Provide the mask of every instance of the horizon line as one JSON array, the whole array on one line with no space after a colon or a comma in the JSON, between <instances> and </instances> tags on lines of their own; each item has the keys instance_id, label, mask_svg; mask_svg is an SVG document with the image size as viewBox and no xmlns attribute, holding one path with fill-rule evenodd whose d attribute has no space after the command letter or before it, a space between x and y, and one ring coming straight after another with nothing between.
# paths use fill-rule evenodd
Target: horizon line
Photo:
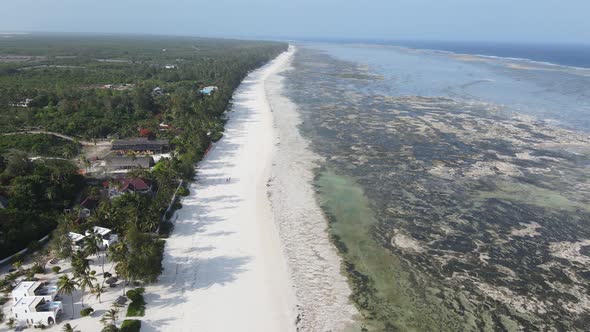
<instances>
[{"instance_id":1,"label":"horizon line","mask_svg":"<svg viewBox=\"0 0 590 332\"><path fill-rule=\"evenodd\" d=\"M564 41L550 40L533 40L485 39L477 40L473 39L431 38L407 37L394 37L390 38L382 37L368 37L312 36L272 35L242 35L220 34L193 34L181 33L175 34L143 32L127 32L85 31L16 31L0 31L0 37L5 37L11 35L25 36L28 35L83 35L106 36L138 36L171 37L198 38L220 39L259 40L286 42L290 41L329 42L342 42L347 43L370 42L374 43L395 42L428 42L451 43L474 43L516 44L537 45L565 45L590 46L590 41L576 41L568 40Z\"/></svg>"}]
</instances>

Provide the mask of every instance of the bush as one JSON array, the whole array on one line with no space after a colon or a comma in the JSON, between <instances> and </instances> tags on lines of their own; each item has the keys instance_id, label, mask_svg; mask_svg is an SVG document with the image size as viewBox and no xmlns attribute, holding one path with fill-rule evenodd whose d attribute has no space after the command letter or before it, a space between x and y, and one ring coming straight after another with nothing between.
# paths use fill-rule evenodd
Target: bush
<instances>
[{"instance_id":1,"label":"bush","mask_svg":"<svg viewBox=\"0 0 590 332\"><path fill-rule=\"evenodd\" d=\"M60 266L54 266L50 269L55 273L56 273L56 274L60 272L61 268Z\"/></svg>"},{"instance_id":2,"label":"bush","mask_svg":"<svg viewBox=\"0 0 590 332\"><path fill-rule=\"evenodd\" d=\"M88 308L85 308L80 311L80 315L81 317L85 317L91 315L94 311L94 309L90 307L86 307Z\"/></svg>"},{"instance_id":3,"label":"bush","mask_svg":"<svg viewBox=\"0 0 590 332\"><path fill-rule=\"evenodd\" d=\"M112 274L108 272L104 272L103 277L104 275L105 280L107 278L109 278L113 275Z\"/></svg>"},{"instance_id":4,"label":"bush","mask_svg":"<svg viewBox=\"0 0 590 332\"><path fill-rule=\"evenodd\" d=\"M128 290L126 294L129 299L133 302L143 302L143 298L142 294L144 293L145 289L143 288L138 288L136 289Z\"/></svg>"},{"instance_id":5,"label":"bush","mask_svg":"<svg viewBox=\"0 0 590 332\"><path fill-rule=\"evenodd\" d=\"M16 325L16 320L12 317L10 317L7 322L7 326L11 329L13 329Z\"/></svg>"},{"instance_id":6,"label":"bush","mask_svg":"<svg viewBox=\"0 0 590 332\"><path fill-rule=\"evenodd\" d=\"M145 314L145 304L142 300L142 302L137 301L135 302L131 302L128 307L126 316L129 317L137 317L144 316Z\"/></svg>"},{"instance_id":7,"label":"bush","mask_svg":"<svg viewBox=\"0 0 590 332\"><path fill-rule=\"evenodd\" d=\"M172 206L172 207L174 210L178 210L182 208L182 203L178 200L176 200Z\"/></svg>"},{"instance_id":8,"label":"bush","mask_svg":"<svg viewBox=\"0 0 590 332\"><path fill-rule=\"evenodd\" d=\"M145 302L142 294L145 292L144 288L138 288L133 290L129 290L126 294L127 296L132 302L128 305L127 316L144 316L145 312Z\"/></svg>"},{"instance_id":9,"label":"bush","mask_svg":"<svg viewBox=\"0 0 590 332\"><path fill-rule=\"evenodd\" d=\"M36 263L35 263L31 269L31 271L35 274L41 274L45 273L45 272L44 268L40 265Z\"/></svg>"},{"instance_id":10,"label":"bush","mask_svg":"<svg viewBox=\"0 0 590 332\"><path fill-rule=\"evenodd\" d=\"M183 187L180 187L177 193L178 196L187 196L191 193L190 192L186 187L182 186Z\"/></svg>"},{"instance_id":11,"label":"bush","mask_svg":"<svg viewBox=\"0 0 590 332\"><path fill-rule=\"evenodd\" d=\"M123 332L139 332L141 328L141 321L137 320L124 320L121 326L120 331Z\"/></svg>"},{"instance_id":12,"label":"bush","mask_svg":"<svg viewBox=\"0 0 590 332\"><path fill-rule=\"evenodd\" d=\"M160 224L159 235L161 235L165 237L168 237L171 232L172 232L174 225L172 222L168 221L165 221Z\"/></svg>"},{"instance_id":13,"label":"bush","mask_svg":"<svg viewBox=\"0 0 590 332\"><path fill-rule=\"evenodd\" d=\"M34 325L34 328L38 329L37 328L44 330L42 329L46 329L46 324L45 326L42 322L38 322L38 323Z\"/></svg>"}]
</instances>

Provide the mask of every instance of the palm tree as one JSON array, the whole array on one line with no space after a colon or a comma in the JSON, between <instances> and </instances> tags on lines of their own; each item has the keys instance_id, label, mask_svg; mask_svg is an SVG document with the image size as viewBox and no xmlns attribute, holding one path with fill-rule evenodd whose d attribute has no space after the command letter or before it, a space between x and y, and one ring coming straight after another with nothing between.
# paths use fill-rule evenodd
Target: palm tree
<instances>
[{"instance_id":1,"label":"palm tree","mask_svg":"<svg viewBox=\"0 0 590 332\"><path fill-rule=\"evenodd\" d=\"M62 275L58 280L57 284L58 288L58 294L67 294L71 296L72 298L72 319L74 316L74 305L73 294L76 290L76 288L78 284L75 280L70 278L66 275Z\"/></svg>"},{"instance_id":2,"label":"palm tree","mask_svg":"<svg viewBox=\"0 0 590 332\"><path fill-rule=\"evenodd\" d=\"M110 203L108 201L104 202L104 201L100 203L98 208L88 218L89 223L96 225L105 225L109 227L113 227L116 223L115 219L116 219L115 211L111 207Z\"/></svg>"},{"instance_id":3,"label":"palm tree","mask_svg":"<svg viewBox=\"0 0 590 332\"><path fill-rule=\"evenodd\" d=\"M83 308L84 306L83 301L84 293L86 289L87 288L91 289L94 287L94 283L92 282L96 282L97 278L92 275L88 273L85 273L77 278L77 281L79 286L82 291L81 302Z\"/></svg>"},{"instance_id":4,"label":"palm tree","mask_svg":"<svg viewBox=\"0 0 590 332\"><path fill-rule=\"evenodd\" d=\"M99 284L96 284L92 289L92 293L99 301L100 304L101 302L101 296L106 290L106 289L103 285Z\"/></svg>"},{"instance_id":5,"label":"palm tree","mask_svg":"<svg viewBox=\"0 0 590 332\"><path fill-rule=\"evenodd\" d=\"M92 229L91 229L87 231L87 235L84 239L84 249L87 256L91 256L100 252L99 239L100 241L100 235L97 233Z\"/></svg>"},{"instance_id":6,"label":"palm tree","mask_svg":"<svg viewBox=\"0 0 590 332\"><path fill-rule=\"evenodd\" d=\"M84 247L85 253L89 256L91 256L96 254L100 261L100 248L99 243L102 243L102 237L92 229L88 231L88 235L84 238ZM104 275L104 259L102 262L102 269Z\"/></svg>"},{"instance_id":7,"label":"palm tree","mask_svg":"<svg viewBox=\"0 0 590 332\"><path fill-rule=\"evenodd\" d=\"M129 264L127 260L123 260L116 264L115 269L117 276L121 276L124 280L123 287L123 295L125 295L126 287L129 281L130 277L130 275Z\"/></svg>"},{"instance_id":8,"label":"palm tree","mask_svg":"<svg viewBox=\"0 0 590 332\"><path fill-rule=\"evenodd\" d=\"M72 327L70 323L66 323L62 329L63 332L81 332L80 330L76 330Z\"/></svg>"},{"instance_id":9,"label":"palm tree","mask_svg":"<svg viewBox=\"0 0 590 332\"><path fill-rule=\"evenodd\" d=\"M126 260L128 253L128 249L125 243L121 241L109 247L108 250L111 261L118 263L119 262Z\"/></svg>"},{"instance_id":10,"label":"palm tree","mask_svg":"<svg viewBox=\"0 0 590 332\"><path fill-rule=\"evenodd\" d=\"M73 255L71 259L71 262L74 272L75 275L79 276L85 273L89 270L90 266L89 261L86 257L85 253L81 250L77 250Z\"/></svg>"},{"instance_id":11,"label":"palm tree","mask_svg":"<svg viewBox=\"0 0 590 332\"><path fill-rule=\"evenodd\" d=\"M124 242L120 242L109 247L109 251L110 255L112 261L116 263L115 268L117 275L124 278L125 282L123 285L123 296L125 293L125 287L127 282L129 278L129 272L128 257L129 251L126 244Z\"/></svg>"},{"instance_id":12,"label":"palm tree","mask_svg":"<svg viewBox=\"0 0 590 332\"><path fill-rule=\"evenodd\" d=\"M118 316L119 310L115 308L111 308L104 313L100 320L105 326L111 325L115 325L116 321L118 320Z\"/></svg>"}]
</instances>

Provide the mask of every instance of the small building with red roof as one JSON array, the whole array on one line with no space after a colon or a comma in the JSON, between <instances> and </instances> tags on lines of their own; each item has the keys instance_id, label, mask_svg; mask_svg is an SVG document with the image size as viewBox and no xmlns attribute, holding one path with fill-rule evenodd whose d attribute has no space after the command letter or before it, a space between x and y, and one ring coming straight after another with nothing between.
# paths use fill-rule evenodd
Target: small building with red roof
<instances>
[{"instance_id":1,"label":"small building with red roof","mask_svg":"<svg viewBox=\"0 0 590 332\"><path fill-rule=\"evenodd\" d=\"M120 192L141 193L148 193L152 191L153 183L149 180L145 179L137 177L139 178L124 178L120 180L120 184L118 189Z\"/></svg>"}]
</instances>

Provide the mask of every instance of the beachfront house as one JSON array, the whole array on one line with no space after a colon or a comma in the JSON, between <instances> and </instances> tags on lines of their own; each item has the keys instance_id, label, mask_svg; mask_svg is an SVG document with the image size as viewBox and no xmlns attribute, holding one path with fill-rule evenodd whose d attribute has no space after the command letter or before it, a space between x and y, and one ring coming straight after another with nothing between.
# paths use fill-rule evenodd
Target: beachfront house
<instances>
[{"instance_id":1,"label":"beachfront house","mask_svg":"<svg viewBox=\"0 0 590 332\"><path fill-rule=\"evenodd\" d=\"M125 192L130 193L143 193L143 194L152 192L153 185L151 181L146 179L140 178L125 178L120 181L121 183L119 187L119 191L125 193Z\"/></svg>"},{"instance_id":2,"label":"beachfront house","mask_svg":"<svg viewBox=\"0 0 590 332\"><path fill-rule=\"evenodd\" d=\"M214 86L209 86L202 88L200 91L202 94L209 95L218 89L218 87Z\"/></svg>"},{"instance_id":3,"label":"beachfront house","mask_svg":"<svg viewBox=\"0 0 590 332\"><path fill-rule=\"evenodd\" d=\"M72 232L69 232L68 235L70 239L72 246L72 250L77 251L82 250L84 246L84 240L85 236L84 235Z\"/></svg>"},{"instance_id":4,"label":"beachfront house","mask_svg":"<svg viewBox=\"0 0 590 332\"><path fill-rule=\"evenodd\" d=\"M22 297L31 297L38 296L43 298L48 301L53 301L57 293L57 286L53 285L49 285L43 282L35 281L22 281L13 289L12 293L12 297L15 303L19 301Z\"/></svg>"},{"instance_id":5,"label":"beachfront house","mask_svg":"<svg viewBox=\"0 0 590 332\"><path fill-rule=\"evenodd\" d=\"M113 199L114 198L124 194L129 193L149 194L153 192L154 184L149 180L141 178L121 178L114 182L114 187L111 183L109 190L109 198Z\"/></svg>"},{"instance_id":6,"label":"beachfront house","mask_svg":"<svg viewBox=\"0 0 590 332\"><path fill-rule=\"evenodd\" d=\"M111 232L113 231L107 228L96 226L94 226L92 230L94 233L100 236L100 241L99 245L102 250L107 249L112 245L118 242L118 236L115 234ZM88 236L92 233L90 231L86 231L85 235Z\"/></svg>"},{"instance_id":7,"label":"beachfront house","mask_svg":"<svg viewBox=\"0 0 590 332\"><path fill-rule=\"evenodd\" d=\"M56 301L46 300L46 298L41 296L25 296L16 301L11 310L15 319L19 325L34 325L40 323L47 325L55 324L60 318L63 312L63 306L61 301Z\"/></svg>"},{"instance_id":8,"label":"beachfront house","mask_svg":"<svg viewBox=\"0 0 590 332\"><path fill-rule=\"evenodd\" d=\"M116 151L120 153L126 153L130 152L137 153L149 154L158 153L162 153L167 151L169 147L169 140L165 139L155 139L151 140L145 137L138 137L140 138L123 139L119 140L115 140L112 145L111 151Z\"/></svg>"}]
</instances>

